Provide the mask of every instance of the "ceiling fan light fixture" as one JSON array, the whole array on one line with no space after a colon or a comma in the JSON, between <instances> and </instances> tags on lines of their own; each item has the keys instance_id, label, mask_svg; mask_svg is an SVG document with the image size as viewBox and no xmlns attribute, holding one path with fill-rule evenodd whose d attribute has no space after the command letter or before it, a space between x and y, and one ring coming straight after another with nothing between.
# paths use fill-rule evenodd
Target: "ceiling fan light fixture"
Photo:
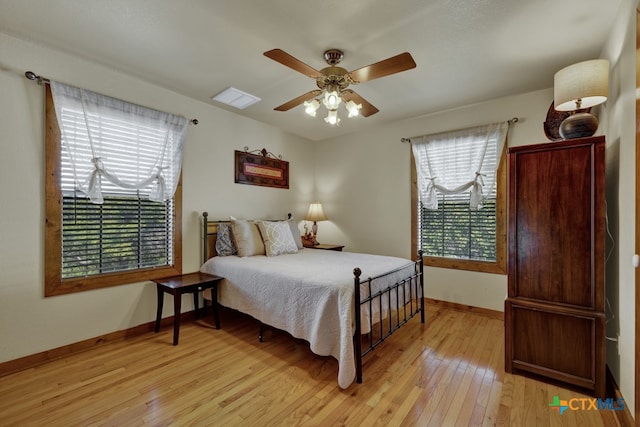
<instances>
[{"instance_id":1,"label":"ceiling fan light fixture","mask_svg":"<svg viewBox=\"0 0 640 427\"><path fill-rule=\"evenodd\" d=\"M362 108L362 104L356 104L353 100L349 100L345 105L346 108L349 114L348 115L349 118L358 116L361 108Z\"/></svg>"},{"instance_id":2,"label":"ceiling fan light fixture","mask_svg":"<svg viewBox=\"0 0 640 427\"><path fill-rule=\"evenodd\" d=\"M318 70L310 66L280 49L274 49L264 52L265 56L291 69L315 80L317 89L305 93L273 109L277 111L287 111L304 103L305 113L315 117L320 101L329 112L324 121L331 125L338 125L340 121L337 111L339 106L343 101L348 112L348 117L362 116L369 117L379 111L376 107L352 90L348 89L349 85L366 82L415 68L416 64L410 53L405 52L375 63L350 71L338 66L344 55L339 49L330 49L325 52L324 57L329 67Z\"/></svg>"},{"instance_id":3,"label":"ceiling fan light fixture","mask_svg":"<svg viewBox=\"0 0 640 427\"><path fill-rule=\"evenodd\" d=\"M305 112L306 113L312 117L316 117L316 113L319 107L320 107L320 103L317 99L313 99L310 101L306 101L304 102Z\"/></svg>"},{"instance_id":4,"label":"ceiling fan light fixture","mask_svg":"<svg viewBox=\"0 0 640 427\"><path fill-rule=\"evenodd\" d=\"M340 119L337 114L337 110L329 110L328 113L327 117L323 120L327 123L331 125L339 125L340 121Z\"/></svg>"}]
</instances>

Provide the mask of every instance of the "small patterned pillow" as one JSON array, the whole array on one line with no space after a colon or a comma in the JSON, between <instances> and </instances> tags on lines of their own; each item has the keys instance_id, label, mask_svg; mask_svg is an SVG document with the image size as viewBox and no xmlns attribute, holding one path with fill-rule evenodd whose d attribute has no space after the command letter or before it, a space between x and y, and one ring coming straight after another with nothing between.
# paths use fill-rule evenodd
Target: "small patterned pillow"
<instances>
[{"instance_id":1,"label":"small patterned pillow","mask_svg":"<svg viewBox=\"0 0 640 427\"><path fill-rule=\"evenodd\" d=\"M293 238L291 227L287 221L269 222L259 221L258 225L260 229L265 247L266 255L270 257L285 254L298 253L298 248Z\"/></svg>"},{"instance_id":2,"label":"small patterned pillow","mask_svg":"<svg viewBox=\"0 0 640 427\"><path fill-rule=\"evenodd\" d=\"M231 224L227 223L220 223L218 226L218 230L216 244L216 249L218 256L226 256L233 255L237 254L237 250L233 240Z\"/></svg>"}]
</instances>

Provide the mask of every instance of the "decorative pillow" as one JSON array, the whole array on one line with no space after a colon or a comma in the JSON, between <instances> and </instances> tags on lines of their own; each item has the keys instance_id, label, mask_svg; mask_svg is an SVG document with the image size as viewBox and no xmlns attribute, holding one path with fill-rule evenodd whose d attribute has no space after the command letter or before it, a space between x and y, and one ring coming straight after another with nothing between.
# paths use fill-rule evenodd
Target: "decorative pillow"
<instances>
[{"instance_id":1,"label":"decorative pillow","mask_svg":"<svg viewBox=\"0 0 640 427\"><path fill-rule=\"evenodd\" d=\"M218 226L217 238L216 243L216 251L219 256L226 256L233 255L237 254L237 250L235 245L233 239L231 224L227 223L220 223Z\"/></svg>"},{"instance_id":2,"label":"decorative pillow","mask_svg":"<svg viewBox=\"0 0 640 427\"><path fill-rule=\"evenodd\" d=\"M256 223L243 220L232 220L231 225L232 234L237 250L239 256L244 257L258 255L265 255L265 247L260 232Z\"/></svg>"},{"instance_id":3,"label":"decorative pillow","mask_svg":"<svg viewBox=\"0 0 640 427\"><path fill-rule=\"evenodd\" d=\"M294 240L288 221L268 222L260 221L258 224L262 235L267 257L271 257L284 254L296 253L298 252L298 248Z\"/></svg>"},{"instance_id":4,"label":"decorative pillow","mask_svg":"<svg viewBox=\"0 0 640 427\"><path fill-rule=\"evenodd\" d=\"M298 226L296 222L292 220L288 220L287 223L288 221L290 227L294 242L295 242L298 249L302 249L303 247L301 236Z\"/></svg>"}]
</instances>

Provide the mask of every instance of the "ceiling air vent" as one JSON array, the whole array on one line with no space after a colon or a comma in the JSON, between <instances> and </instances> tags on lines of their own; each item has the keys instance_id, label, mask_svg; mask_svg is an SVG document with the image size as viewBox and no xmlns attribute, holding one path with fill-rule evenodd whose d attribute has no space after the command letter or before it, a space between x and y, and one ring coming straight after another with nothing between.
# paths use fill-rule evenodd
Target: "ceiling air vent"
<instances>
[{"instance_id":1,"label":"ceiling air vent","mask_svg":"<svg viewBox=\"0 0 640 427\"><path fill-rule=\"evenodd\" d=\"M232 87L230 87L212 97L213 100L239 109L244 109L251 105L257 103L262 99Z\"/></svg>"}]
</instances>

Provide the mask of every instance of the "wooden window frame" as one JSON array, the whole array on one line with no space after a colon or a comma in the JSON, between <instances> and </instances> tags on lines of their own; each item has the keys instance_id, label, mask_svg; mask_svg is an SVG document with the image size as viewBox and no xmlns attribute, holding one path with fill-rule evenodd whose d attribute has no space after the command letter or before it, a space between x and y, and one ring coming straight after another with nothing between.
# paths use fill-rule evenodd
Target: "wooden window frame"
<instances>
[{"instance_id":1,"label":"wooden window frame","mask_svg":"<svg viewBox=\"0 0 640 427\"><path fill-rule=\"evenodd\" d=\"M173 259L174 265L152 268L138 269L126 272L108 273L92 276L66 279L62 279L62 194L60 182L61 170L61 138L50 87L47 83L45 87L45 187L45 258L44 262L45 272L45 281L44 292L46 297L153 280L158 278L182 274L182 181L181 176L174 195Z\"/></svg>"},{"instance_id":2,"label":"wooden window frame","mask_svg":"<svg viewBox=\"0 0 640 427\"><path fill-rule=\"evenodd\" d=\"M507 168L506 155L507 145L505 142L499 161L496 176L496 262L490 262L439 257L424 257L423 262L425 266L464 270L500 274L507 274L507 259L506 255L507 239L507 218L506 214L507 202ZM419 200L417 184L417 174L413 152L410 157L411 183L411 252L413 259L417 258L419 242L418 237L418 206Z\"/></svg>"}]
</instances>

